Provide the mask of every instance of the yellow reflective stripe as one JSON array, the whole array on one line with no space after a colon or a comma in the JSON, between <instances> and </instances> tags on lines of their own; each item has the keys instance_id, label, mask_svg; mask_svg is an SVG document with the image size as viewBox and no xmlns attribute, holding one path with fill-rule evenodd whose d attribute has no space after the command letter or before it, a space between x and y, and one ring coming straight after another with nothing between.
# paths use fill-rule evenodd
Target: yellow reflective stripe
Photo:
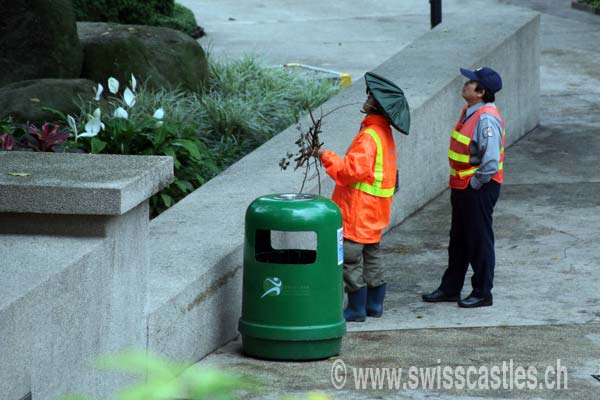
<instances>
[{"instance_id":1,"label":"yellow reflective stripe","mask_svg":"<svg viewBox=\"0 0 600 400\"><path fill-rule=\"evenodd\" d=\"M459 162L468 164L470 159L470 156L457 153L449 149L448 154L449 159Z\"/></svg>"},{"instance_id":2,"label":"yellow reflective stripe","mask_svg":"<svg viewBox=\"0 0 600 400\"><path fill-rule=\"evenodd\" d=\"M499 162L499 170L503 170L503 162Z\"/></svg>"},{"instance_id":3,"label":"yellow reflective stripe","mask_svg":"<svg viewBox=\"0 0 600 400\"><path fill-rule=\"evenodd\" d=\"M380 188L383 180L383 168L384 170L383 161L383 149L381 141L379 137L375 131L371 129L366 129L365 133L369 134L374 140L376 142L377 148L376 160L375 164L374 173L375 179L372 185Z\"/></svg>"},{"instance_id":4,"label":"yellow reflective stripe","mask_svg":"<svg viewBox=\"0 0 600 400\"><path fill-rule=\"evenodd\" d=\"M504 153L504 147L501 147L500 152L500 154Z\"/></svg>"},{"instance_id":5,"label":"yellow reflective stripe","mask_svg":"<svg viewBox=\"0 0 600 400\"><path fill-rule=\"evenodd\" d=\"M451 135L452 138L465 145L469 145L471 141L472 140L468 137L455 130L454 130Z\"/></svg>"},{"instance_id":6,"label":"yellow reflective stripe","mask_svg":"<svg viewBox=\"0 0 600 400\"><path fill-rule=\"evenodd\" d=\"M478 167L475 167L470 169L461 171L458 172L460 178L463 178L467 176L472 175L477 171Z\"/></svg>"},{"instance_id":7,"label":"yellow reflective stripe","mask_svg":"<svg viewBox=\"0 0 600 400\"><path fill-rule=\"evenodd\" d=\"M472 175L477 171L478 167L473 167L473 168L466 170L457 171L453 168L450 169L450 174L451 176L455 176L457 175L461 178L463 178L467 176Z\"/></svg>"},{"instance_id":8,"label":"yellow reflective stripe","mask_svg":"<svg viewBox=\"0 0 600 400\"><path fill-rule=\"evenodd\" d=\"M371 129L366 129L365 133L369 134L374 140L377 147L377 151L375 163L374 174L375 179L372 185L365 182L357 182L351 185L351 187L372 195L379 197L392 197L394 193L394 188L389 188L385 189L381 187L383 179L383 172L384 168L383 159L383 149L381 141L379 137L375 131Z\"/></svg>"},{"instance_id":9,"label":"yellow reflective stripe","mask_svg":"<svg viewBox=\"0 0 600 400\"><path fill-rule=\"evenodd\" d=\"M359 190L377 197L392 197L394 193L394 188L390 188L386 189L376 187L363 182L359 182L351 185L352 187Z\"/></svg>"}]
</instances>

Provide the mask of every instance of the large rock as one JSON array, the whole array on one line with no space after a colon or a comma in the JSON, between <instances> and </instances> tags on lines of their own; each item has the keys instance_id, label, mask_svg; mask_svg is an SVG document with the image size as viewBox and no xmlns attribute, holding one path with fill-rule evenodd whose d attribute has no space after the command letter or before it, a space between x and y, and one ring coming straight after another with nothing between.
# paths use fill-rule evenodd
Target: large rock
<instances>
[{"instance_id":1,"label":"large rock","mask_svg":"<svg viewBox=\"0 0 600 400\"><path fill-rule=\"evenodd\" d=\"M81 46L78 38L72 0L20 0L18 1L0 1L0 87L14 82L32 79L47 78L80 78L83 56Z\"/></svg>"},{"instance_id":2,"label":"large rock","mask_svg":"<svg viewBox=\"0 0 600 400\"><path fill-rule=\"evenodd\" d=\"M123 25L107 23L77 23L79 35L84 51L84 60L82 78L104 83L111 75L121 82L128 82L132 73L140 81L147 81L149 86L156 88L179 87L186 90L197 91L207 82L208 66L204 51L198 43L186 34L172 29L133 25Z\"/></svg>"},{"instance_id":3,"label":"large rock","mask_svg":"<svg viewBox=\"0 0 600 400\"><path fill-rule=\"evenodd\" d=\"M61 111L66 114L79 115L78 102L92 102L95 95L95 82L83 79L39 79L19 82L0 88L0 118L11 116L22 123L27 121L39 123L56 120L56 116L51 112L43 109L49 108Z\"/></svg>"}]
</instances>

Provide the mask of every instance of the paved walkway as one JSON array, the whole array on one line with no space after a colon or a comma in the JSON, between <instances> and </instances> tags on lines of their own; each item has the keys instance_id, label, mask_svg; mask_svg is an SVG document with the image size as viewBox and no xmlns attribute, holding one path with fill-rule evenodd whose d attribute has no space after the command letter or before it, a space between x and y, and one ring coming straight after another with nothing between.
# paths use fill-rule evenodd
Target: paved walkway
<instances>
[{"instance_id":1,"label":"paved walkway","mask_svg":"<svg viewBox=\"0 0 600 400\"><path fill-rule=\"evenodd\" d=\"M506 179L495 214L497 262L493 307L470 310L461 309L453 304L428 304L420 301L420 295L436 287L445 267L450 216L449 195L447 191L388 233L382 241L390 287L384 318L349 324L341 358L347 367L348 380L342 390L335 390L329 378L334 360L305 363L266 362L241 356L239 341L233 342L203 360L200 365L217 365L257 375L268 389L260 398L280 398L286 393L298 394L313 390L323 390L333 398L462 399L492 398L519 399L600 399L600 382L592 378L591 374L600 374L600 285L598 278L600 231L600 179L597 172L600 147L600 17L569 9L569 1L507 0L499 3L521 4L542 11L542 63L541 70L542 110L540 126L506 151ZM493 366L512 359L515 365L537 367L540 380L547 366L556 366L558 358L568 371L568 389L492 390L425 389L376 391L355 389L352 369L362 367L402 367ZM231 1L217 3L184 1L188 5L201 3L216 25L200 22L214 38L215 53L223 46L229 50L245 48L234 40L241 35L252 44L251 28L261 29L268 23L286 26L285 18L298 18L297 24L320 29L323 22L317 23L305 15L344 15L343 1L308 2L302 14L291 5L283 15L273 4L262 8L255 1L245 2L243 7ZM289 49L289 55L312 54L316 60L331 60L331 67L342 68L327 46L281 45ZM406 19L416 25L428 23L428 10L418 1L382 2L376 4L400 3L410 14ZM356 31L365 30L387 13L401 16L402 10L387 10L376 16L369 7L363 20L356 16ZM229 15L246 24L246 33L229 33L231 42L223 40ZM444 1L445 17L469 7L470 1ZM376 66L375 60L351 66L355 76ZM282 63L286 54L277 52L275 43L267 57L269 62ZM367 54L356 36L355 53ZM467 295L470 287L468 280L462 295ZM251 22L248 16L263 15ZM266 41L254 47L259 51Z\"/></svg>"}]
</instances>

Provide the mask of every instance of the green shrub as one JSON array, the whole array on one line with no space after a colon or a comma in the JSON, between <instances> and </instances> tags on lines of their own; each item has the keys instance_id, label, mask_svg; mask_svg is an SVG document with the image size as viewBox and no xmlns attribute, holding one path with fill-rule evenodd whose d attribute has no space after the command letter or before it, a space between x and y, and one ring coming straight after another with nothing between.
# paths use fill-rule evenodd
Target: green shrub
<instances>
[{"instance_id":1,"label":"green shrub","mask_svg":"<svg viewBox=\"0 0 600 400\"><path fill-rule=\"evenodd\" d=\"M77 21L106 22L112 22L116 23L148 25L164 27L175 29L190 34L195 30L197 26L194 14L188 9L180 4L177 4L172 0L73 0Z\"/></svg>"},{"instance_id":2,"label":"green shrub","mask_svg":"<svg viewBox=\"0 0 600 400\"><path fill-rule=\"evenodd\" d=\"M197 25L195 17L192 11L185 7L177 3L176 3L172 12L172 14L160 14L156 16L154 23L155 26L157 26L174 29L190 34L197 28Z\"/></svg>"},{"instance_id":3,"label":"green shrub","mask_svg":"<svg viewBox=\"0 0 600 400\"><path fill-rule=\"evenodd\" d=\"M164 15L170 16L173 14L175 5L175 1L173 0L155 0L155 4L154 8L156 13Z\"/></svg>"},{"instance_id":4,"label":"green shrub","mask_svg":"<svg viewBox=\"0 0 600 400\"><path fill-rule=\"evenodd\" d=\"M326 80L315 80L293 71L261 66L253 57L225 63L215 62L209 57L209 81L202 94L163 90L150 90L132 80L128 89L118 88L115 78L109 78L107 103L82 105L79 117L63 116L65 125L69 125L75 140L70 142L70 147L92 153L167 155L175 159L175 182L151 200L151 215L156 216L231 164L295 122L305 112L318 106L340 90L339 84Z\"/></svg>"},{"instance_id":5,"label":"green shrub","mask_svg":"<svg viewBox=\"0 0 600 400\"><path fill-rule=\"evenodd\" d=\"M154 19L156 12L157 0L141 1L143 0L73 0L77 20L83 21L104 22L111 22L129 24L146 24Z\"/></svg>"}]
</instances>

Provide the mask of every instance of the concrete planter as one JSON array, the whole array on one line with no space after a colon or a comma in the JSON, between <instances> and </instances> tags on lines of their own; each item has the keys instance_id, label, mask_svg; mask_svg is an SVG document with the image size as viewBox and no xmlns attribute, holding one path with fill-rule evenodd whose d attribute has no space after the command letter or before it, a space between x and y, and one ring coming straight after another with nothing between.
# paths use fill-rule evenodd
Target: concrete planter
<instances>
[{"instance_id":1,"label":"concrete planter","mask_svg":"<svg viewBox=\"0 0 600 400\"><path fill-rule=\"evenodd\" d=\"M571 4L572 8L592 13L598 15L600 15L600 7L594 5L583 3L580 2L576 0L572 0Z\"/></svg>"}]
</instances>

